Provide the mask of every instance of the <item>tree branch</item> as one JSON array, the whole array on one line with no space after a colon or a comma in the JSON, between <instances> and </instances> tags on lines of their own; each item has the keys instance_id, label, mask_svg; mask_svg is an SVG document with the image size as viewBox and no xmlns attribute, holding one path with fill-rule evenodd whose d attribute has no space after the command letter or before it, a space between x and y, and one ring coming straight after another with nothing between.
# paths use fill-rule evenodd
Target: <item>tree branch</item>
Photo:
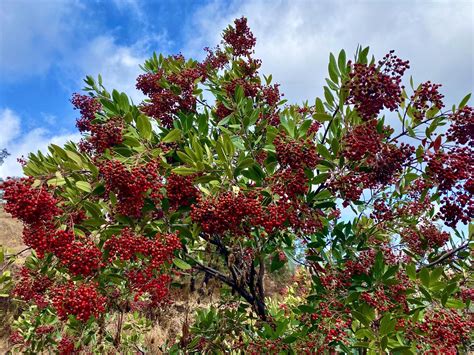
<instances>
[{"instance_id":1,"label":"tree branch","mask_svg":"<svg viewBox=\"0 0 474 355\"><path fill-rule=\"evenodd\" d=\"M467 241L467 242L452 250L447 252L434 261L430 263L419 268L418 268L417 272L418 271L422 270L420 269L426 267L432 267L441 263L447 259L460 251L461 251L468 247L470 241Z\"/></svg>"},{"instance_id":2,"label":"tree branch","mask_svg":"<svg viewBox=\"0 0 474 355\"><path fill-rule=\"evenodd\" d=\"M329 122L327 127L323 135L323 137L321 141L321 144L324 144L326 137L333 121L335 117L339 111L339 105L334 112L332 116L332 118Z\"/></svg>"}]
</instances>

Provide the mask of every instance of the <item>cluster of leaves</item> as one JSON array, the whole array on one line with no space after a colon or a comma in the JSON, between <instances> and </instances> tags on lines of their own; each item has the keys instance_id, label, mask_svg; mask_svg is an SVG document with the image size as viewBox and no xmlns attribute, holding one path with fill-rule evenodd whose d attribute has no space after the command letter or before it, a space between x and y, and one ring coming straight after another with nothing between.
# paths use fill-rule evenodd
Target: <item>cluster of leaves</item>
<instances>
[{"instance_id":1,"label":"cluster of leaves","mask_svg":"<svg viewBox=\"0 0 474 355\"><path fill-rule=\"evenodd\" d=\"M473 111L466 96L459 105L445 111L438 85L427 83L415 87L410 79L411 96L401 84L408 63L390 53L378 62L368 58L369 48L359 48L351 61L344 52L330 56L324 98L298 105L287 105L271 77L259 76L260 60L252 58L256 40L242 17L224 31L222 43L201 62L179 56L154 56L143 65L144 74L137 79L137 87L149 98L135 106L124 93L106 91L101 79L86 78L88 95L74 95L73 104L81 113L77 126L85 136L79 144L51 145L48 154L31 154L23 169L28 178L4 183L6 210L25 223L24 242L34 250L13 293L24 305L12 339L23 352L56 349L65 353L83 349L99 352L113 348L119 351L143 351L141 340L147 317L169 303L169 288L200 273L221 280L224 293L220 309L200 310L189 333L166 351L244 351L256 353L345 351L364 348L370 353L427 351L453 353L469 346L474 323L470 307L473 295L471 272L472 226L456 228L471 221L473 214ZM290 262L301 264L297 291L294 287L279 305L265 297L264 277ZM133 311L135 319L132 335L123 335L124 314ZM105 326L112 318L118 323L114 334Z\"/></svg>"}]
</instances>

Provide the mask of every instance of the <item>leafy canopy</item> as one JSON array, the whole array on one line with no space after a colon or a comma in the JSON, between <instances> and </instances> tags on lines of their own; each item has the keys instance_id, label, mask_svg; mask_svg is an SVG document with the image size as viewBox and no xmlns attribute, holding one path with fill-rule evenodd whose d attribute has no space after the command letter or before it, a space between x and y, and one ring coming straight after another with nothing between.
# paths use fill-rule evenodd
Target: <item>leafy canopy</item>
<instances>
[{"instance_id":1,"label":"leafy canopy","mask_svg":"<svg viewBox=\"0 0 474 355\"><path fill-rule=\"evenodd\" d=\"M471 222L473 211L473 108L466 105L471 95L447 110L437 84L429 82L403 87L403 75L410 65L391 52L379 61L369 57L369 48L359 47L350 61L344 50L330 55L324 96L297 106L282 100L278 84L258 73L262 62L252 56L256 40L242 17L224 31L221 45L208 51L204 61L155 54L144 64L136 86L148 98L135 105L125 93L107 91L101 78L86 77L86 95L74 94L72 102L81 115L76 124L84 137L78 144L50 145L48 153L31 154L24 166L25 178L7 181L3 185L6 210L24 222L23 242L33 249L11 294L22 301L12 340L20 350L32 352L53 348L65 353L81 349L101 353L105 351L145 351L143 338L150 316L157 313L199 275L221 281L222 307L198 310L191 328L186 328L179 343L164 344L165 351L283 353L366 350L370 353L454 352L468 347L473 326L471 303L473 296L471 269L472 228L457 228ZM282 283L283 295L267 297L264 279L296 264L295 282ZM117 323L116 332L105 326L112 321Z\"/></svg>"}]
</instances>

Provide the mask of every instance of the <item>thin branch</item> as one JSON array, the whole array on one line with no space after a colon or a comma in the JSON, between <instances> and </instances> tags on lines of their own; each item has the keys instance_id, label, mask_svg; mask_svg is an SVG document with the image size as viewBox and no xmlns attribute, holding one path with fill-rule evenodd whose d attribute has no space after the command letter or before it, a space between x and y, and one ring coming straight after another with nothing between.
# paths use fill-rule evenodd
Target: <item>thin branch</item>
<instances>
[{"instance_id":1,"label":"thin branch","mask_svg":"<svg viewBox=\"0 0 474 355\"><path fill-rule=\"evenodd\" d=\"M432 267L441 263L452 256L460 251L461 251L468 247L470 241L467 241L467 242L454 249L451 250L444 254L434 261L426 265L424 265L417 270L418 272L421 268L425 268Z\"/></svg>"},{"instance_id":2,"label":"thin branch","mask_svg":"<svg viewBox=\"0 0 474 355\"><path fill-rule=\"evenodd\" d=\"M230 286L231 286L235 288L236 286L235 282L226 275L217 270L214 269L201 263L194 258L188 255L187 257L195 263L197 268L219 279Z\"/></svg>"},{"instance_id":3,"label":"thin branch","mask_svg":"<svg viewBox=\"0 0 474 355\"><path fill-rule=\"evenodd\" d=\"M323 137L321 141L321 144L324 144L326 137L333 121L335 117L339 111L339 105L334 112L332 116L332 118L329 122L327 127L323 135Z\"/></svg>"}]
</instances>

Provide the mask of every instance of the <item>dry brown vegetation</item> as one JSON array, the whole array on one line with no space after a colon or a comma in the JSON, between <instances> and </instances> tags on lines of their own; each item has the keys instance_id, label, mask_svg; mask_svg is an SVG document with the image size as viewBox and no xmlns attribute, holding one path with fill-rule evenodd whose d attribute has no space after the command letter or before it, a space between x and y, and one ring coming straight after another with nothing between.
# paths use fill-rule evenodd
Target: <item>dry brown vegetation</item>
<instances>
[{"instance_id":1,"label":"dry brown vegetation","mask_svg":"<svg viewBox=\"0 0 474 355\"><path fill-rule=\"evenodd\" d=\"M192 324L193 317L196 309L202 307L208 307L213 304L216 305L219 301L220 284L212 279L205 284L202 279L196 279L194 290L191 289L189 284L184 284L182 288L173 290L172 293L172 304L161 309L154 319L152 329L145 335L145 343L151 354L161 354L160 348L166 341L173 342L179 338L184 330ZM22 241L22 227L20 222L14 219L0 207L0 245L7 249L8 254L15 254L22 251L26 248ZM3 354L7 352L9 347L8 340L11 323L16 315L15 307L9 299L0 299L0 314L4 321L0 325L0 353ZM275 279L266 278L265 283L267 294L276 294L281 290L280 282ZM9 268L14 273L23 262L28 252L24 252L18 258L14 265Z\"/></svg>"},{"instance_id":2,"label":"dry brown vegetation","mask_svg":"<svg viewBox=\"0 0 474 355\"><path fill-rule=\"evenodd\" d=\"M21 236L22 234L22 227L20 222L11 218L11 216L5 212L0 205L0 245L7 249L8 254L15 254L25 249ZM14 316L14 308L9 299L0 298L0 318L2 318L0 325L0 353L4 354L8 349L8 343L7 341L10 330L10 326ZM23 262L25 256L22 253L15 265L14 265L9 268L13 271Z\"/></svg>"}]
</instances>

